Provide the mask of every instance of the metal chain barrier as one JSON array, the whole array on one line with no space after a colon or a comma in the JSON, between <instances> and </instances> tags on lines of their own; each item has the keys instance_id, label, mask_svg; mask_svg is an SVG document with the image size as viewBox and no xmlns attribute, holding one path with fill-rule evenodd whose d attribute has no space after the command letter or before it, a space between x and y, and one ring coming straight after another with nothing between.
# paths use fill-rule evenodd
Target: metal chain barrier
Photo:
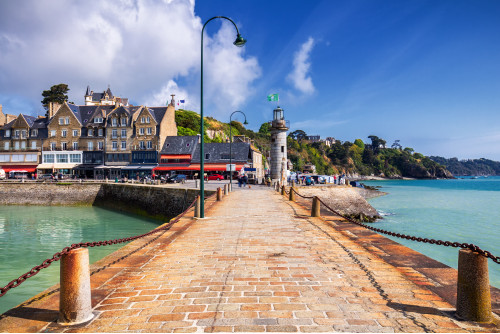
<instances>
[{"instance_id":1,"label":"metal chain barrier","mask_svg":"<svg viewBox=\"0 0 500 334\"><path fill-rule=\"evenodd\" d=\"M351 218L343 215L329 206L322 200L318 196L319 201L323 205L329 210L336 215L352 223L363 227L376 232L396 237L414 241L432 244L455 247L456 248L470 249L470 250L490 259L495 263L500 264L500 256L495 256L488 251L482 249L476 245L467 243L454 242L432 239L417 237L399 233L392 232L377 228L366 225ZM300 194L294 189L292 188L295 194L303 198L307 199L311 199L316 196L304 196Z\"/></svg>"},{"instance_id":2,"label":"metal chain barrier","mask_svg":"<svg viewBox=\"0 0 500 334\"><path fill-rule=\"evenodd\" d=\"M103 241L85 242L74 244L68 247L63 248L60 252L55 253L51 258L47 259L40 264L34 267L29 271L22 275L18 278L13 280L0 289L0 297L4 296L9 290L18 286L29 278L34 276L43 269L49 267L52 263L60 260L63 255L74 249L85 247L90 247L103 246L117 244L131 241L145 237L159 232L168 230L176 223L196 204L196 200L191 203L191 205L173 220L163 226L140 235L119 239L107 240ZM213 194L206 199L215 196Z\"/></svg>"}]
</instances>

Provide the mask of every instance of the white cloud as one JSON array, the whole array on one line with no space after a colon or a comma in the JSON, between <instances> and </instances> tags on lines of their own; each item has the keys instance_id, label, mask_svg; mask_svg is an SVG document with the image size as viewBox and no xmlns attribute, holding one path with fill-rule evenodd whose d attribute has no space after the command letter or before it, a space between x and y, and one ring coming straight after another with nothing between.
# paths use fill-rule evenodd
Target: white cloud
<instances>
[{"instance_id":1,"label":"white cloud","mask_svg":"<svg viewBox=\"0 0 500 334\"><path fill-rule=\"evenodd\" d=\"M314 45L314 39L310 36L307 41L303 43L299 50L294 54L293 65L294 66L292 72L288 75L288 79L291 81L295 88L301 92L307 94L312 94L315 90L309 71L311 66L310 59L310 54Z\"/></svg>"},{"instance_id":2,"label":"white cloud","mask_svg":"<svg viewBox=\"0 0 500 334\"><path fill-rule=\"evenodd\" d=\"M153 94L144 101L147 106L162 106L170 103L172 94L176 94L174 98L177 104L181 100L185 100L185 103L178 106L176 103L176 108L183 108L190 109L192 108L196 110L198 106L193 104L190 98L188 93L185 89L179 88L176 82L170 79L167 84L162 87L159 91Z\"/></svg>"},{"instance_id":3,"label":"white cloud","mask_svg":"<svg viewBox=\"0 0 500 334\"><path fill-rule=\"evenodd\" d=\"M0 1L0 92L0 104L4 103L4 111L11 113L20 112L33 114L34 110L7 110L2 97L8 95L28 99L36 110L40 103L42 91L57 83L66 83L70 86L69 98L77 104L82 104L85 90L88 84L95 91L105 90L109 84L114 94L129 99L138 104L170 101L170 94L176 94L176 99L191 97L190 102L193 107L199 106L199 88L201 20L195 13L195 0L77 0L73 1L55 0L25 0L13 2ZM206 102L209 95L214 106L220 109L224 107L236 108L246 101L253 91L251 84L261 74L257 59L243 55L245 50L236 48L231 44L235 37L234 27L224 24L212 39L207 38L205 42L206 67ZM213 33L218 25L212 24ZM184 83L181 89L178 83Z\"/></svg>"},{"instance_id":4,"label":"white cloud","mask_svg":"<svg viewBox=\"0 0 500 334\"><path fill-rule=\"evenodd\" d=\"M224 23L218 33L212 38L207 38L204 51L204 103L207 102L208 106L212 106L212 116L227 116L246 102L249 96L253 94L253 90L251 86L252 82L261 75L261 69L256 58L252 57L244 58L244 48L234 46L233 43L236 37L236 32L233 25L228 23Z\"/></svg>"}]
</instances>

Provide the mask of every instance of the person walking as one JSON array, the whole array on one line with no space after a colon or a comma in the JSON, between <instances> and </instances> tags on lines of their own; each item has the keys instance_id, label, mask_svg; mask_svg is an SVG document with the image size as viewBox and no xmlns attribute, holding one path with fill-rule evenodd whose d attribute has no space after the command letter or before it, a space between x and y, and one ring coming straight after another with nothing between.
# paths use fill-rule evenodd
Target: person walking
<instances>
[{"instance_id":1,"label":"person walking","mask_svg":"<svg viewBox=\"0 0 500 334\"><path fill-rule=\"evenodd\" d=\"M244 176L243 174L242 180L243 178L242 183L243 181L243 187L246 187L247 181L248 183L248 178L246 174Z\"/></svg>"}]
</instances>

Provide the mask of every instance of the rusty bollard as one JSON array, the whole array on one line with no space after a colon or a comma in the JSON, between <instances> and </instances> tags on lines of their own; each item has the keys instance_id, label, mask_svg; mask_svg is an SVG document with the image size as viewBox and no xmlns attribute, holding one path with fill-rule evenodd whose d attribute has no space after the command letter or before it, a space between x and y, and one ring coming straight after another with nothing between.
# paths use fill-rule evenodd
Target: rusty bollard
<instances>
[{"instance_id":1,"label":"rusty bollard","mask_svg":"<svg viewBox=\"0 0 500 334\"><path fill-rule=\"evenodd\" d=\"M457 296L457 303L456 307L458 316L468 321L483 322L487 322L492 321L491 302L488 267L488 259L476 252L466 249L459 250L458 267Z\"/></svg>"},{"instance_id":2,"label":"rusty bollard","mask_svg":"<svg viewBox=\"0 0 500 334\"><path fill-rule=\"evenodd\" d=\"M196 218L200 218L200 196L198 195L196 199L196 201L194 211L194 217Z\"/></svg>"},{"instance_id":3,"label":"rusty bollard","mask_svg":"<svg viewBox=\"0 0 500 334\"><path fill-rule=\"evenodd\" d=\"M283 197L286 193L286 189L284 185L281 187L281 194Z\"/></svg>"},{"instance_id":4,"label":"rusty bollard","mask_svg":"<svg viewBox=\"0 0 500 334\"><path fill-rule=\"evenodd\" d=\"M221 201L222 199L222 190L219 186L217 189L216 198L217 201Z\"/></svg>"},{"instance_id":5,"label":"rusty bollard","mask_svg":"<svg viewBox=\"0 0 500 334\"><path fill-rule=\"evenodd\" d=\"M314 217L320 217L320 202L318 197L316 196L314 196L312 204L311 212L311 216Z\"/></svg>"},{"instance_id":6,"label":"rusty bollard","mask_svg":"<svg viewBox=\"0 0 500 334\"><path fill-rule=\"evenodd\" d=\"M89 321L93 318L91 303L91 293L88 248L78 248L70 251L62 256L60 270L60 297L59 316L58 323L62 325L73 325L83 323Z\"/></svg>"},{"instance_id":7,"label":"rusty bollard","mask_svg":"<svg viewBox=\"0 0 500 334\"><path fill-rule=\"evenodd\" d=\"M290 188L289 197L289 201L295 201L295 196L294 187L292 187Z\"/></svg>"}]
</instances>

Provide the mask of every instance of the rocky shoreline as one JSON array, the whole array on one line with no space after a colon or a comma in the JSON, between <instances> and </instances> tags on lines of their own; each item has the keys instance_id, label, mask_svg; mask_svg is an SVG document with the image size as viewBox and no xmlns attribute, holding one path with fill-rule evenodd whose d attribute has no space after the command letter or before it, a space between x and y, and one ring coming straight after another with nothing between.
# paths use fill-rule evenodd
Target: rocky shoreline
<instances>
[{"instance_id":1,"label":"rocky shoreline","mask_svg":"<svg viewBox=\"0 0 500 334\"><path fill-rule=\"evenodd\" d=\"M366 222L372 222L382 218L375 208L372 207L367 201L367 199L385 195L387 193L376 190L353 187L332 185L330 186L304 187L297 187L297 191L302 195L307 196L317 196L329 206L343 215L355 219Z\"/></svg>"}]
</instances>

